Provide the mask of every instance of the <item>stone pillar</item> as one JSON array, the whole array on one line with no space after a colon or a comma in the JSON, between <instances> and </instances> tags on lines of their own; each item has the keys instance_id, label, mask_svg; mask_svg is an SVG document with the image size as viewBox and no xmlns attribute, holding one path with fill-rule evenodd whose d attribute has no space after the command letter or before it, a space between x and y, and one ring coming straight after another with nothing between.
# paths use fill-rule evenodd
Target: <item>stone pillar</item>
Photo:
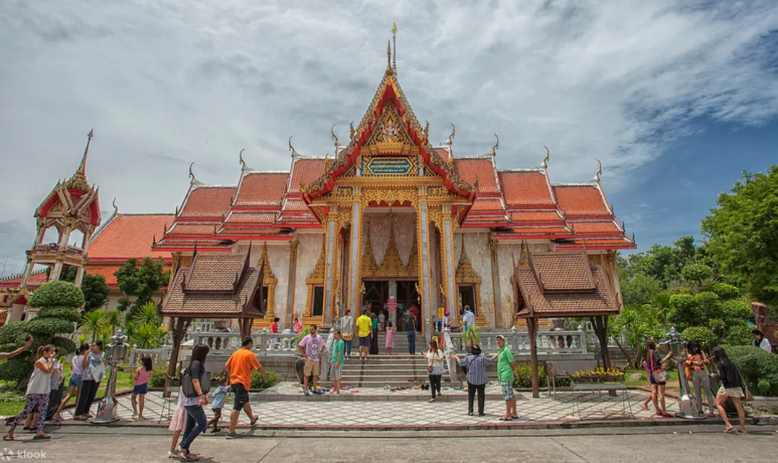
<instances>
[{"instance_id":1,"label":"stone pillar","mask_svg":"<svg viewBox=\"0 0 778 463\"><path fill-rule=\"evenodd\" d=\"M77 271L75 282L74 282L76 286L80 288L82 284L85 271L84 267L79 267Z\"/></svg>"},{"instance_id":2,"label":"stone pillar","mask_svg":"<svg viewBox=\"0 0 778 463\"><path fill-rule=\"evenodd\" d=\"M28 307L27 310L27 316L25 320L25 321L29 321L37 317L37 314L40 309L41 308L32 308Z\"/></svg>"},{"instance_id":3,"label":"stone pillar","mask_svg":"<svg viewBox=\"0 0 778 463\"><path fill-rule=\"evenodd\" d=\"M25 306L24 304L18 304L14 303L11 309L8 313L7 320L6 318L6 323L21 321L24 312Z\"/></svg>"},{"instance_id":4,"label":"stone pillar","mask_svg":"<svg viewBox=\"0 0 778 463\"><path fill-rule=\"evenodd\" d=\"M56 262L51 272L50 276L49 281L57 281L60 279L62 271L64 265L63 262L59 261L57 262Z\"/></svg>"},{"instance_id":5,"label":"stone pillar","mask_svg":"<svg viewBox=\"0 0 778 463\"><path fill-rule=\"evenodd\" d=\"M494 300L494 308L495 312L493 329L498 329L502 327L501 304L500 277L498 256L497 251L497 242L493 237L489 239L490 251L490 255L492 275L492 284Z\"/></svg>"},{"instance_id":6,"label":"stone pillar","mask_svg":"<svg viewBox=\"0 0 778 463\"><path fill-rule=\"evenodd\" d=\"M360 291L361 286L359 262L361 250L361 238L362 232L361 227L362 223L361 218L363 212L361 206L361 191L355 188L354 201L352 207L352 213L350 238L349 275L349 281L348 306L352 314L359 314L358 308Z\"/></svg>"},{"instance_id":7,"label":"stone pillar","mask_svg":"<svg viewBox=\"0 0 778 463\"><path fill-rule=\"evenodd\" d=\"M393 279L388 281L388 297L396 299L397 297L397 281ZM391 321L393 326L396 331L397 327L397 314L396 310L389 312L389 321Z\"/></svg>"},{"instance_id":8,"label":"stone pillar","mask_svg":"<svg viewBox=\"0 0 778 463\"><path fill-rule=\"evenodd\" d=\"M287 301L287 309L285 312L285 317L283 321L283 327L291 328L291 323L293 319L294 293L295 288L297 255L298 241L295 239L290 242L290 248L288 280Z\"/></svg>"},{"instance_id":9,"label":"stone pillar","mask_svg":"<svg viewBox=\"0 0 778 463\"><path fill-rule=\"evenodd\" d=\"M418 232L417 234L419 241L418 247L420 251L419 253L421 276L420 274L422 294L421 296L423 309L422 313L425 330L425 336L427 340L431 339L431 330L430 321L432 314L430 287L431 283L430 274L429 243L429 223L426 195L420 197L418 215Z\"/></svg>"},{"instance_id":10,"label":"stone pillar","mask_svg":"<svg viewBox=\"0 0 778 463\"><path fill-rule=\"evenodd\" d=\"M325 324L330 324L332 319L333 283L333 269L334 255L336 240L336 228L338 213L338 206L333 206L327 217L326 226L326 254L325 261L326 265L325 278L325 289L324 308Z\"/></svg>"},{"instance_id":11,"label":"stone pillar","mask_svg":"<svg viewBox=\"0 0 778 463\"><path fill-rule=\"evenodd\" d=\"M453 232L453 224L451 216L451 205L445 205L442 207L443 223L444 265L446 289L446 308L450 313L451 320L456 320L457 315L456 304L456 291L455 272L454 255Z\"/></svg>"}]
</instances>

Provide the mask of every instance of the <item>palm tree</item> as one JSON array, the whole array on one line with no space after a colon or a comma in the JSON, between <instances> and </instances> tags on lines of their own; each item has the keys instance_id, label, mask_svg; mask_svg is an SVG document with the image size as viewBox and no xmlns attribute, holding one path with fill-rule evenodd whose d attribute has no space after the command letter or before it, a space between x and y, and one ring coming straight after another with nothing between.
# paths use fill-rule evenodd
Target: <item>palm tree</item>
<instances>
[{"instance_id":1,"label":"palm tree","mask_svg":"<svg viewBox=\"0 0 778 463\"><path fill-rule=\"evenodd\" d=\"M140 325L148 324L151 325L160 325L162 321L156 304L153 302L148 302L139 308L132 320L135 324Z\"/></svg>"},{"instance_id":2,"label":"palm tree","mask_svg":"<svg viewBox=\"0 0 778 463\"><path fill-rule=\"evenodd\" d=\"M117 328L120 328L124 320L124 316L123 313L117 310L114 310L106 313L106 328L109 328L112 336L114 335Z\"/></svg>"},{"instance_id":3,"label":"palm tree","mask_svg":"<svg viewBox=\"0 0 778 463\"><path fill-rule=\"evenodd\" d=\"M137 348L145 349L158 347L167 333L163 326L145 323L137 326L134 330L134 335L132 340L133 344L137 346Z\"/></svg>"},{"instance_id":4,"label":"palm tree","mask_svg":"<svg viewBox=\"0 0 778 463\"><path fill-rule=\"evenodd\" d=\"M94 342L101 333L107 326L107 315L104 309L100 309L84 313L80 323L83 333L87 335L91 334L92 342Z\"/></svg>"},{"instance_id":5,"label":"palm tree","mask_svg":"<svg viewBox=\"0 0 778 463\"><path fill-rule=\"evenodd\" d=\"M659 313L662 319L663 324L666 325L667 323L667 315L670 310L671 306L670 302L672 297L666 292L662 292L654 296L652 301L652 305Z\"/></svg>"}]
</instances>

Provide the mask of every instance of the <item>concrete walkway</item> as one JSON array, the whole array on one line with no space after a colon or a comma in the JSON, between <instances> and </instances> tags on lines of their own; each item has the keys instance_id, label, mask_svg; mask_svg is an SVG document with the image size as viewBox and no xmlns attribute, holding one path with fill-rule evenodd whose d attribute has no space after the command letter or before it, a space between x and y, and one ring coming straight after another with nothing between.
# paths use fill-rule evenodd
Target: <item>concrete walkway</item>
<instances>
[{"instance_id":1,"label":"concrete walkway","mask_svg":"<svg viewBox=\"0 0 778 463\"><path fill-rule=\"evenodd\" d=\"M641 391L629 391L627 402L621 397L610 397L606 394L578 394L560 393L552 397L542 393L540 399L531 399L517 392L519 419L511 422L502 422L497 419L504 413L504 403L500 396L496 399L492 384L486 402L486 416L467 416L466 393L462 391L443 391L443 397L435 403L428 403L429 391L411 390L393 392L381 389L365 390L349 395L366 394L368 398L358 401L322 396L305 397L298 386L287 386L295 401L267 401L263 393L251 395L252 406L259 416L259 427L265 429L400 429L445 426L458 429L488 426L510 426L598 420L635 421L667 421L639 408L639 403L647 396ZM163 399L160 392L153 391L147 394L145 420L133 420L129 394L119 397L119 416L125 422L141 426L167 426L168 420L177 404L177 398ZM675 411L675 400L667 401L669 412ZM386 398L406 396L408 401L393 401ZM248 426L248 418L242 413L240 423ZM228 401L224 415L228 415L232 405ZM72 408L63 413L66 418L71 418ZM66 424L87 424L68 420ZM208 417L213 416L210 408L206 407Z\"/></svg>"},{"instance_id":2,"label":"concrete walkway","mask_svg":"<svg viewBox=\"0 0 778 463\"><path fill-rule=\"evenodd\" d=\"M469 437L467 433L440 432L436 433L351 433L340 437L320 438L309 432L305 438L262 437L227 440L223 437L207 435L197 437L190 450L200 454L202 463L241 463L312 462L323 463L365 461L372 463L405 462L442 462L451 463L480 461L492 463L512 462L533 463L545 462L566 463L637 463L681 460L686 463L735 462L772 462L778 441L774 428L758 427L750 430L750 435L724 435L714 426L695 426L680 428L648 428L607 434L567 431L494 432L487 436ZM170 436L148 428L66 427L55 432L53 441L30 441L28 435L20 436L24 441L3 443L5 448L0 456L10 456L9 461L41 461L92 463L117 463L136 462L159 463L174 461L166 458L171 442ZM21 451L31 456L22 460L15 457Z\"/></svg>"}]
</instances>

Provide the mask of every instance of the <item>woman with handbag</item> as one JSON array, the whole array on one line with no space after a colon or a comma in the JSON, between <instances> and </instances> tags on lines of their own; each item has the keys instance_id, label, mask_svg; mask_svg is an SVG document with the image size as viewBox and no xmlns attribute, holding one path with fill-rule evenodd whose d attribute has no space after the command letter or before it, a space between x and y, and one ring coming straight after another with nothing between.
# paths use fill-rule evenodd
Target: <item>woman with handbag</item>
<instances>
[{"instance_id":1,"label":"woman with handbag","mask_svg":"<svg viewBox=\"0 0 778 463\"><path fill-rule=\"evenodd\" d=\"M746 434L745 423L745 414L742 404L742 399L747 395L744 391L746 388L742 378L737 367L728 357L724 349L720 347L716 347L712 351L713 360L716 364L718 369L718 374L714 375L720 380L722 384L717 393L715 403L720 415L726 426L724 433L735 433L737 432L731 423L724 408L724 404L728 398L731 398L737 410L740 424L739 432Z\"/></svg>"},{"instance_id":2,"label":"woman with handbag","mask_svg":"<svg viewBox=\"0 0 778 463\"><path fill-rule=\"evenodd\" d=\"M424 355L428 363L428 375L430 383L431 397L430 402L436 402L436 397L441 395L441 382L443 370L444 353L438 347L437 341L433 339L429 344L429 350Z\"/></svg>"},{"instance_id":3,"label":"woman with handbag","mask_svg":"<svg viewBox=\"0 0 778 463\"><path fill-rule=\"evenodd\" d=\"M181 462L199 461L199 459L190 453L190 446L195 439L207 426L207 419L203 407L208 403L207 392L204 388L205 367L204 366L209 349L208 345L197 345L193 349L189 366L182 377L180 394L184 395L183 405L187 415L185 428L183 433L184 437L179 446L178 455Z\"/></svg>"},{"instance_id":4,"label":"woman with handbag","mask_svg":"<svg viewBox=\"0 0 778 463\"><path fill-rule=\"evenodd\" d=\"M705 354L702 350L699 341L693 340L687 344L687 359L685 363L685 372L688 380L692 382L694 390L694 395L698 402L702 414L702 407L703 391L706 396L709 409L708 417L713 417L715 404L712 392L710 386L710 378L707 371L707 366L710 362Z\"/></svg>"},{"instance_id":5,"label":"woman with handbag","mask_svg":"<svg viewBox=\"0 0 778 463\"><path fill-rule=\"evenodd\" d=\"M669 378L669 374L662 369L662 365L672 357L672 352L669 352L663 359L658 351L657 343L653 340L646 341L647 355L647 361L650 367L649 382L652 387L652 400L657 416L668 418L673 416L666 413L665 402L665 392L666 382Z\"/></svg>"}]
</instances>

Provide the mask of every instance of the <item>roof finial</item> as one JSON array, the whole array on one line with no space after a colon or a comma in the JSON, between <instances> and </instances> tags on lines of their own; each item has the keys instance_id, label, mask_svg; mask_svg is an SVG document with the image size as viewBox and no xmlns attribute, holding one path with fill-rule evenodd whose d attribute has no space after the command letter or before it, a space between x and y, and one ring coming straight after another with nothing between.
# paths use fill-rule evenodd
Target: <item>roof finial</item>
<instances>
[{"instance_id":1,"label":"roof finial","mask_svg":"<svg viewBox=\"0 0 778 463\"><path fill-rule=\"evenodd\" d=\"M242 171L246 169L246 164L243 157L243 153L244 149L241 149L240 153L239 154L239 161L242 167Z\"/></svg>"},{"instance_id":2,"label":"roof finial","mask_svg":"<svg viewBox=\"0 0 778 463\"><path fill-rule=\"evenodd\" d=\"M396 39L397 27L395 22L393 22L392 32L393 38L393 61L392 65L395 76L397 76L396 57Z\"/></svg>"},{"instance_id":3,"label":"roof finial","mask_svg":"<svg viewBox=\"0 0 778 463\"><path fill-rule=\"evenodd\" d=\"M118 207L116 203L116 197L114 197L112 203L112 205L114 209L114 215L118 215Z\"/></svg>"},{"instance_id":4,"label":"roof finial","mask_svg":"<svg viewBox=\"0 0 778 463\"><path fill-rule=\"evenodd\" d=\"M291 142L293 135L289 137L288 144L289 150L293 159L296 157L296 151Z\"/></svg>"},{"instance_id":5,"label":"roof finial","mask_svg":"<svg viewBox=\"0 0 778 463\"><path fill-rule=\"evenodd\" d=\"M447 140L447 143L449 147L449 164L453 164L453 152L452 147L453 143L453 139L455 135L455 126L452 122L451 124L452 128L452 131Z\"/></svg>"},{"instance_id":6,"label":"roof finial","mask_svg":"<svg viewBox=\"0 0 778 463\"><path fill-rule=\"evenodd\" d=\"M189 167L189 176L192 183L196 182L197 181L195 176L193 172L193 165L196 163L192 161Z\"/></svg>"},{"instance_id":7,"label":"roof finial","mask_svg":"<svg viewBox=\"0 0 778 463\"><path fill-rule=\"evenodd\" d=\"M598 165L598 169L595 175L595 178L598 182L600 179L600 177L602 173L602 164L599 159L598 161L597 159Z\"/></svg>"},{"instance_id":8,"label":"roof finial","mask_svg":"<svg viewBox=\"0 0 778 463\"><path fill-rule=\"evenodd\" d=\"M498 149L499 145L499 138L497 134L494 134L496 139L496 141L493 147L492 146L491 154L493 157L496 156L496 150Z\"/></svg>"},{"instance_id":9,"label":"roof finial","mask_svg":"<svg viewBox=\"0 0 778 463\"><path fill-rule=\"evenodd\" d=\"M542 165L543 168L547 168L548 163L550 156L550 152L548 147L546 146L543 147L546 149L546 155L543 160Z\"/></svg>"},{"instance_id":10,"label":"roof finial","mask_svg":"<svg viewBox=\"0 0 778 463\"><path fill-rule=\"evenodd\" d=\"M86 165L87 161L88 153L92 138L93 138L93 129L90 129L90 132L88 134L88 140L86 145L84 154L82 158L82 160L78 169L78 172L85 174Z\"/></svg>"},{"instance_id":11,"label":"roof finial","mask_svg":"<svg viewBox=\"0 0 778 463\"><path fill-rule=\"evenodd\" d=\"M392 56L391 41L388 40L387 45L387 67L386 72L389 76L393 74L392 61Z\"/></svg>"},{"instance_id":12,"label":"roof finial","mask_svg":"<svg viewBox=\"0 0 778 463\"><path fill-rule=\"evenodd\" d=\"M426 142L427 141L428 143L429 137L429 122L425 120L425 125L423 130L423 134Z\"/></svg>"},{"instance_id":13,"label":"roof finial","mask_svg":"<svg viewBox=\"0 0 778 463\"><path fill-rule=\"evenodd\" d=\"M335 124L333 124L331 128L331 137L333 138L335 147L335 153L334 155L336 159L338 155L339 143L338 138L334 132L334 130Z\"/></svg>"}]
</instances>

